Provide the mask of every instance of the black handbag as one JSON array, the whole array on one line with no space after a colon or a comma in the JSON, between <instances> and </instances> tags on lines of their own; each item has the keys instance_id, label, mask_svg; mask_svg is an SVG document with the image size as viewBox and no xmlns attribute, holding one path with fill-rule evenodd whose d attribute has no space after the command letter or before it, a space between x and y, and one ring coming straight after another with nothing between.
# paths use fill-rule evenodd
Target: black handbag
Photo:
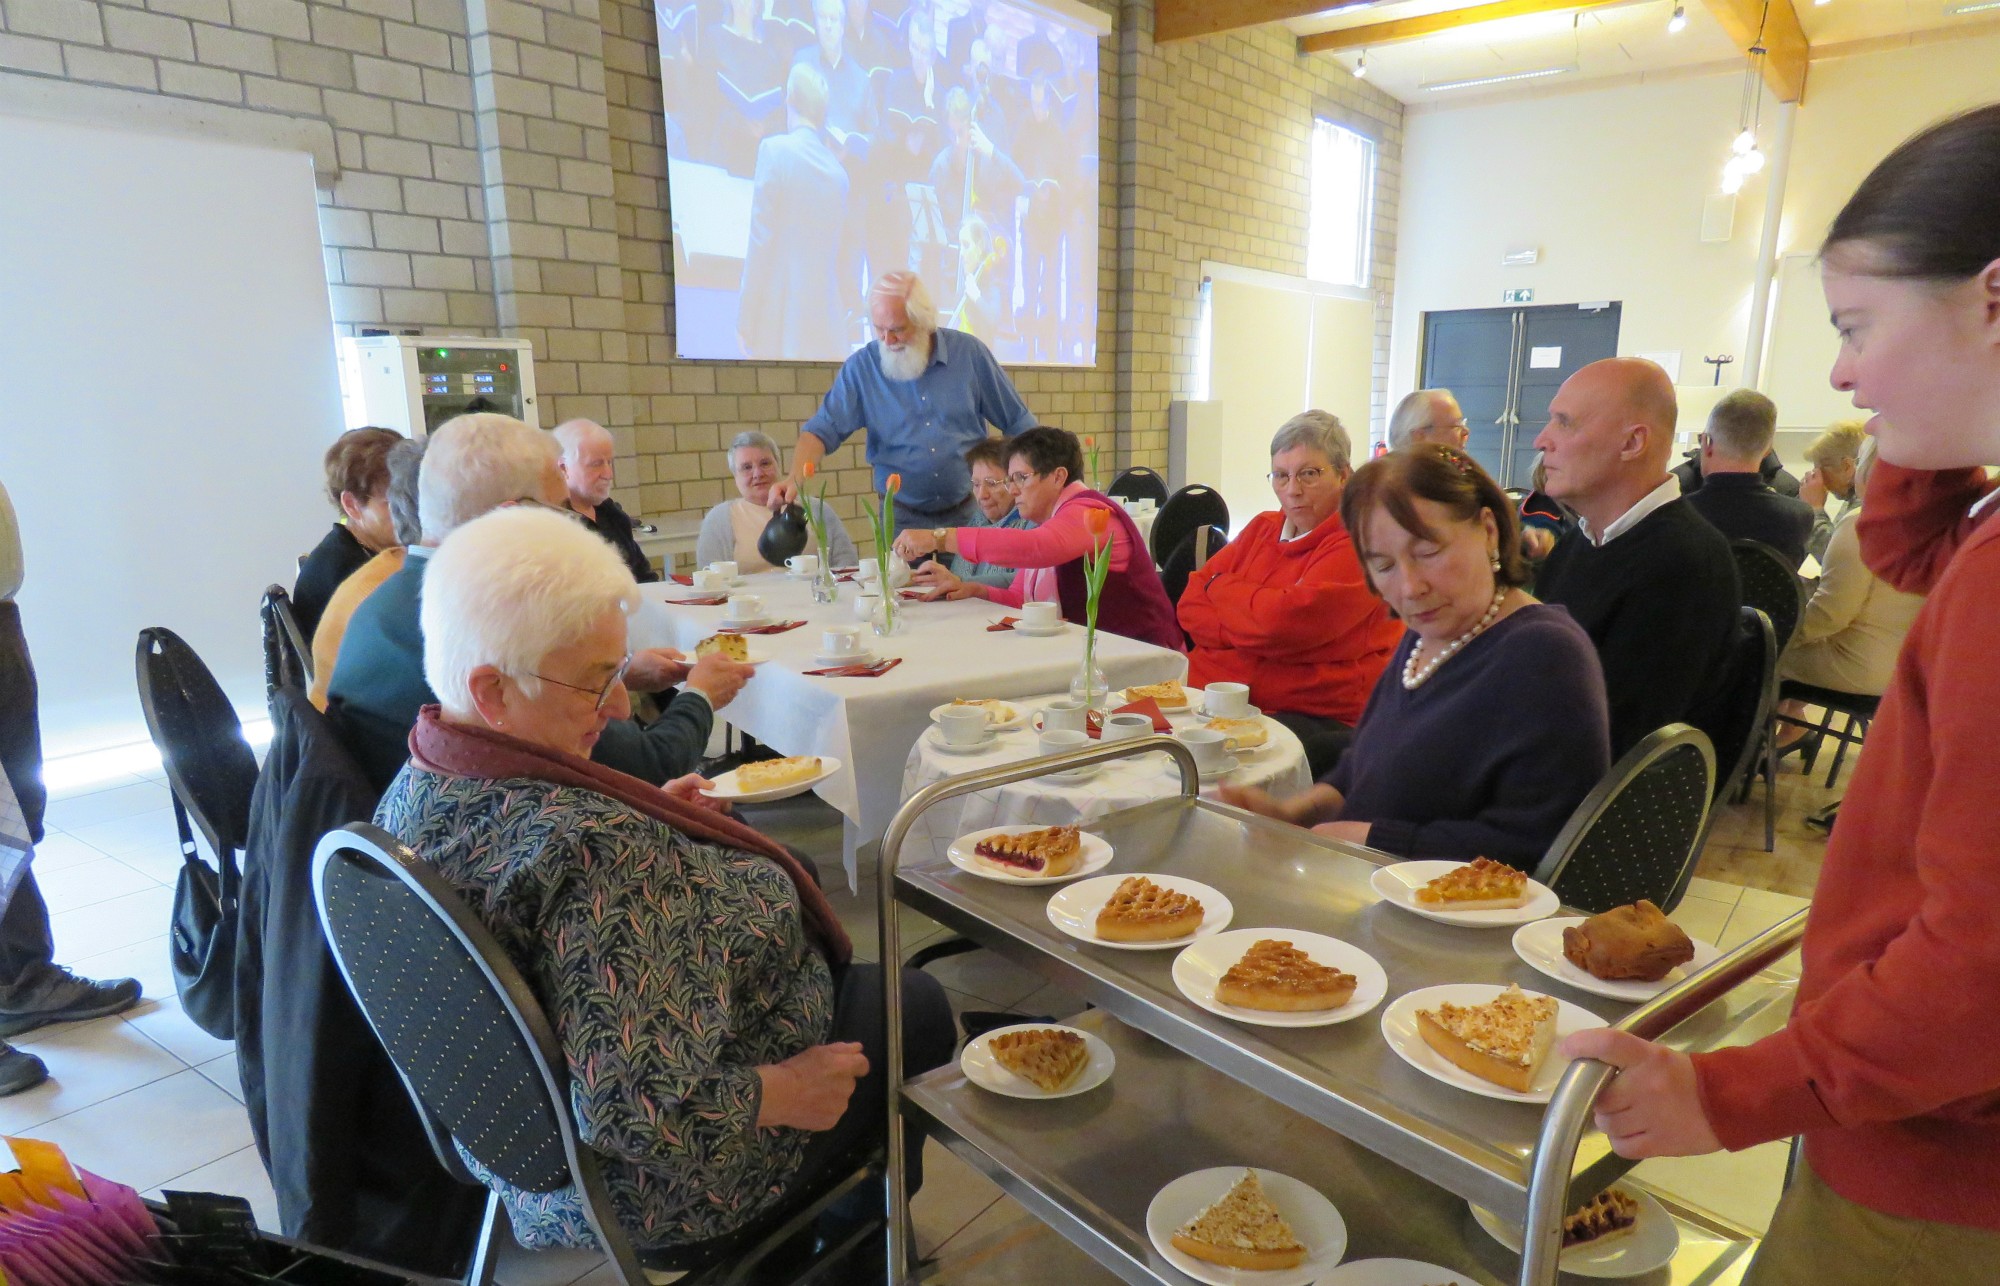
<instances>
[{"instance_id":1,"label":"black handbag","mask_svg":"<svg viewBox=\"0 0 2000 1286\"><path fill-rule=\"evenodd\" d=\"M221 1040L234 1040L234 983L240 877L236 861L226 848L219 854L220 872L202 858L194 840L185 808L176 794L173 803L183 860L174 898L170 936L171 967L183 1009L201 1030Z\"/></svg>"}]
</instances>

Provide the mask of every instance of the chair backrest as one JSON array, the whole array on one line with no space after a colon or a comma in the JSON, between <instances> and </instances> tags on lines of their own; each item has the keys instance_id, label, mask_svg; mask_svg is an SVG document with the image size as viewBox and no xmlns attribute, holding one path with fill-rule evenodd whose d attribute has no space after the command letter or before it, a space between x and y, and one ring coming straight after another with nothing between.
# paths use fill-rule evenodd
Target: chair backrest
<instances>
[{"instance_id":1,"label":"chair backrest","mask_svg":"<svg viewBox=\"0 0 2000 1286\"><path fill-rule=\"evenodd\" d=\"M1226 531L1231 527L1228 506L1219 493L1203 484L1191 484L1178 490L1161 505L1151 532L1151 551L1156 564L1161 564L1197 529L1204 526L1218 527Z\"/></svg>"},{"instance_id":2,"label":"chair backrest","mask_svg":"<svg viewBox=\"0 0 2000 1286\"><path fill-rule=\"evenodd\" d=\"M1106 489L1105 494L1115 498L1130 500L1151 499L1157 504L1164 504L1169 497L1169 491L1163 478L1152 469L1142 466L1133 466L1120 473Z\"/></svg>"},{"instance_id":3,"label":"chair backrest","mask_svg":"<svg viewBox=\"0 0 2000 1286\"><path fill-rule=\"evenodd\" d=\"M160 754L173 794L219 858L229 863L247 844L250 803L258 772L257 760L244 738L239 717L209 669L180 637L166 627L150 627L139 632L135 661L139 700L152 739Z\"/></svg>"},{"instance_id":4,"label":"chair backrest","mask_svg":"<svg viewBox=\"0 0 2000 1286\"><path fill-rule=\"evenodd\" d=\"M1188 535L1168 557L1161 568L1161 581L1170 601L1177 603L1193 573L1205 564L1207 560L1229 543L1228 533L1221 527L1200 527Z\"/></svg>"},{"instance_id":5,"label":"chair backrest","mask_svg":"<svg viewBox=\"0 0 2000 1286\"><path fill-rule=\"evenodd\" d=\"M1754 540L1737 539L1730 542L1737 567L1745 606L1760 609L1770 619L1779 651L1786 646L1803 617L1807 600L1804 584L1785 556L1770 546Z\"/></svg>"},{"instance_id":6,"label":"chair backrest","mask_svg":"<svg viewBox=\"0 0 2000 1286\"><path fill-rule=\"evenodd\" d=\"M1718 769L1715 791L1718 798L1753 772L1777 697L1776 669L1780 650L1771 620L1756 607L1743 607L1722 680L1697 722L1703 725L1714 747Z\"/></svg>"},{"instance_id":7,"label":"chair backrest","mask_svg":"<svg viewBox=\"0 0 2000 1286\"><path fill-rule=\"evenodd\" d=\"M267 696L281 687L292 686L309 691L314 679L311 650L299 625L288 593L282 585L272 584L264 592L259 609L264 655Z\"/></svg>"},{"instance_id":8,"label":"chair backrest","mask_svg":"<svg viewBox=\"0 0 2000 1286\"><path fill-rule=\"evenodd\" d=\"M1716 761L1707 735L1687 724L1672 724L1651 733L1623 756L1572 815L1535 872L1535 878L1553 889L1564 905L1596 913L1643 898L1670 910L1683 892L1697 856L1711 804Z\"/></svg>"},{"instance_id":9,"label":"chair backrest","mask_svg":"<svg viewBox=\"0 0 2000 1286\"><path fill-rule=\"evenodd\" d=\"M580 1146L570 1114L570 1086L562 1048L536 996L492 935L439 873L383 829L359 821L326 834L314 852L313 885L323 931L347 987L402 1078L420 1114L439 1126L485 1169L519 1189L545 1193L575 1186L592 1229L629 1282L644 1280L626 1235L615 1221L595 1155ZM448 1169L464 1169L435 1130L432 1139Z\"/></svg>"}]
</instances>

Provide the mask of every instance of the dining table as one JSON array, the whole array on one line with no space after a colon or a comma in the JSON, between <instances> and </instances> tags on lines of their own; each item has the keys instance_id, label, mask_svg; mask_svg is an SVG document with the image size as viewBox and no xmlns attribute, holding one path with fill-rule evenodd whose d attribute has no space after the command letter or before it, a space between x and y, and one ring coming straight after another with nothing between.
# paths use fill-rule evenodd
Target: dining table
<instances>
[{"instance_id":1,"label":"dining table","mask_svg":"<svg viewBox=\"0 0 2000 1286\"><path fill-rule=\"evenodd\" d=\"M931 710L956 698L1022 698L1066 689L1081 667L1086 632L1073 622L1041 634L988 627L1021 613L981 599L925 601L898 599L895 632L881 636L873 624L856 618L857 581L836 582L833 602L815 602L812 581L780 570L739 577L724 593L761 598L764 616L777 623L803 622L782 634L747 634L746 641L756 673L717 716L783 755L826 755L840 760L840 769L814 787L817 794L843 816L843 861L851 887L857 882L859 851L880 839L901 801L905 762L914 743L931 724ZM644 585L629 629L632 648L670 647L692 655L697 645L730 623L727 603L694 604L682 600L711 600L722 595L669 581ZM1187 659L1179 652L1100 630L1096 644L1096 666L1113 688L1184 677ZM826 629L836 625L858 626L863 649L901 663L875 677L815 675Z\"/></svg>"}]
</instances>

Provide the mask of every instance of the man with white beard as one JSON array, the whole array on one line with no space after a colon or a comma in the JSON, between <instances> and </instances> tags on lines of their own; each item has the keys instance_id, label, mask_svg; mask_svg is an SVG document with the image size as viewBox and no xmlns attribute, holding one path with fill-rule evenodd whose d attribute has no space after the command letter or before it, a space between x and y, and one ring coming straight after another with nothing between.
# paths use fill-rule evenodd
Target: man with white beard
<instances>
[{"instance_id":1,"label":"man with white beard","mask_svg":"<svg viewBox=\"0 0 2000 1286\"><path fill-rule=\"evenodd\" d=\"M964 451L987 435L989 423L1009 438L1038 424L988 347L971 334L937 326L936 312L921 281L913 272L895 271L878 278L869 295L870 318L877 340L852 354L844 363L818 412L801 427L790 475L772 487L774 505L797 499L804 464L818 461L860 429L868 429L867 454L878 494L891 474L901 474L902 483L895 506L895 529L971 526L976 508Z\"/></svg>"}]
</instances>

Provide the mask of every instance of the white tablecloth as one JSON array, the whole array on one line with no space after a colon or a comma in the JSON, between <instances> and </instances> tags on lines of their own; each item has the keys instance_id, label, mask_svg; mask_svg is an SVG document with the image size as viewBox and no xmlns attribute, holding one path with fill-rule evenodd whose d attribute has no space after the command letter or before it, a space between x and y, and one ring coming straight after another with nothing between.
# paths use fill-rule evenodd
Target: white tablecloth
<instances>
[{"instance_id":1,"label":"white tablecloth","mask_svg":"<svg viewBox=\"0 0 2000 1286\"><path fill-rule=\"evenodd\" d=\"M1052 825L1085 823L1111 813L1178 793L1180 776L1170 757L1155 753L1103 765L1095 774L1070 785L1039 777L939 802L918 819L909 834L901 861L926 861L934 851L940 858L951 841L961 835L996 825ZM939 732L925 732L910 750L903 777L904 797L947 777L1039 755L1031 714L1020 730L1000 733L996 746L971 753L943 749ZM1302 743L1290 730L1267 718L1268 744L1258 751L1239 754L1240 768L1202 784L1202 794L1212 794L1217 783L1261 787L1282 798L1305 791L1312 781ZM1197 715L1174 713L1168 717L1177 730L1202 722ZM1058 696L1048 695L1032 701L1015 703L1026 712L1037 710Z\"/></svg>"},{"instance_id":2,"label":"white tablecloth","mask_svg":"<svg viewBox=\"0 0 2000 1286\"><path fill-rule=\"evenodd\" d=\"M902 657L902 664L879 678L808 678L824 624L854 624L855 584L842 582L836 603L814 604L809 583L778 571L752 576L735 592L758 594L775 620L806 619L808 625L783 634L748 637L751 658L767 660L720 717L784 754L839 757L843 769L816 788L818 794L846 817L844 856L851 881L858 846L879 839L903 798L899 790L906 758L935 706L957 697L1018 698L1064 689L1081 664L1083 631L1074 625L1048 638L985 630L988 623L1010 613L984 600L899 604L906 631L884 639L863 628L864 640L881 655ZM725 608L672 605L670 598L694 596L696 591L666 582L641 587L645 601L630 627L632 647L670 646L689 652L723 622ZM1114 687L1184 677L1183 655L1135 640L1099 632L1098 665Z\"/></svg>"}]
</instances>

